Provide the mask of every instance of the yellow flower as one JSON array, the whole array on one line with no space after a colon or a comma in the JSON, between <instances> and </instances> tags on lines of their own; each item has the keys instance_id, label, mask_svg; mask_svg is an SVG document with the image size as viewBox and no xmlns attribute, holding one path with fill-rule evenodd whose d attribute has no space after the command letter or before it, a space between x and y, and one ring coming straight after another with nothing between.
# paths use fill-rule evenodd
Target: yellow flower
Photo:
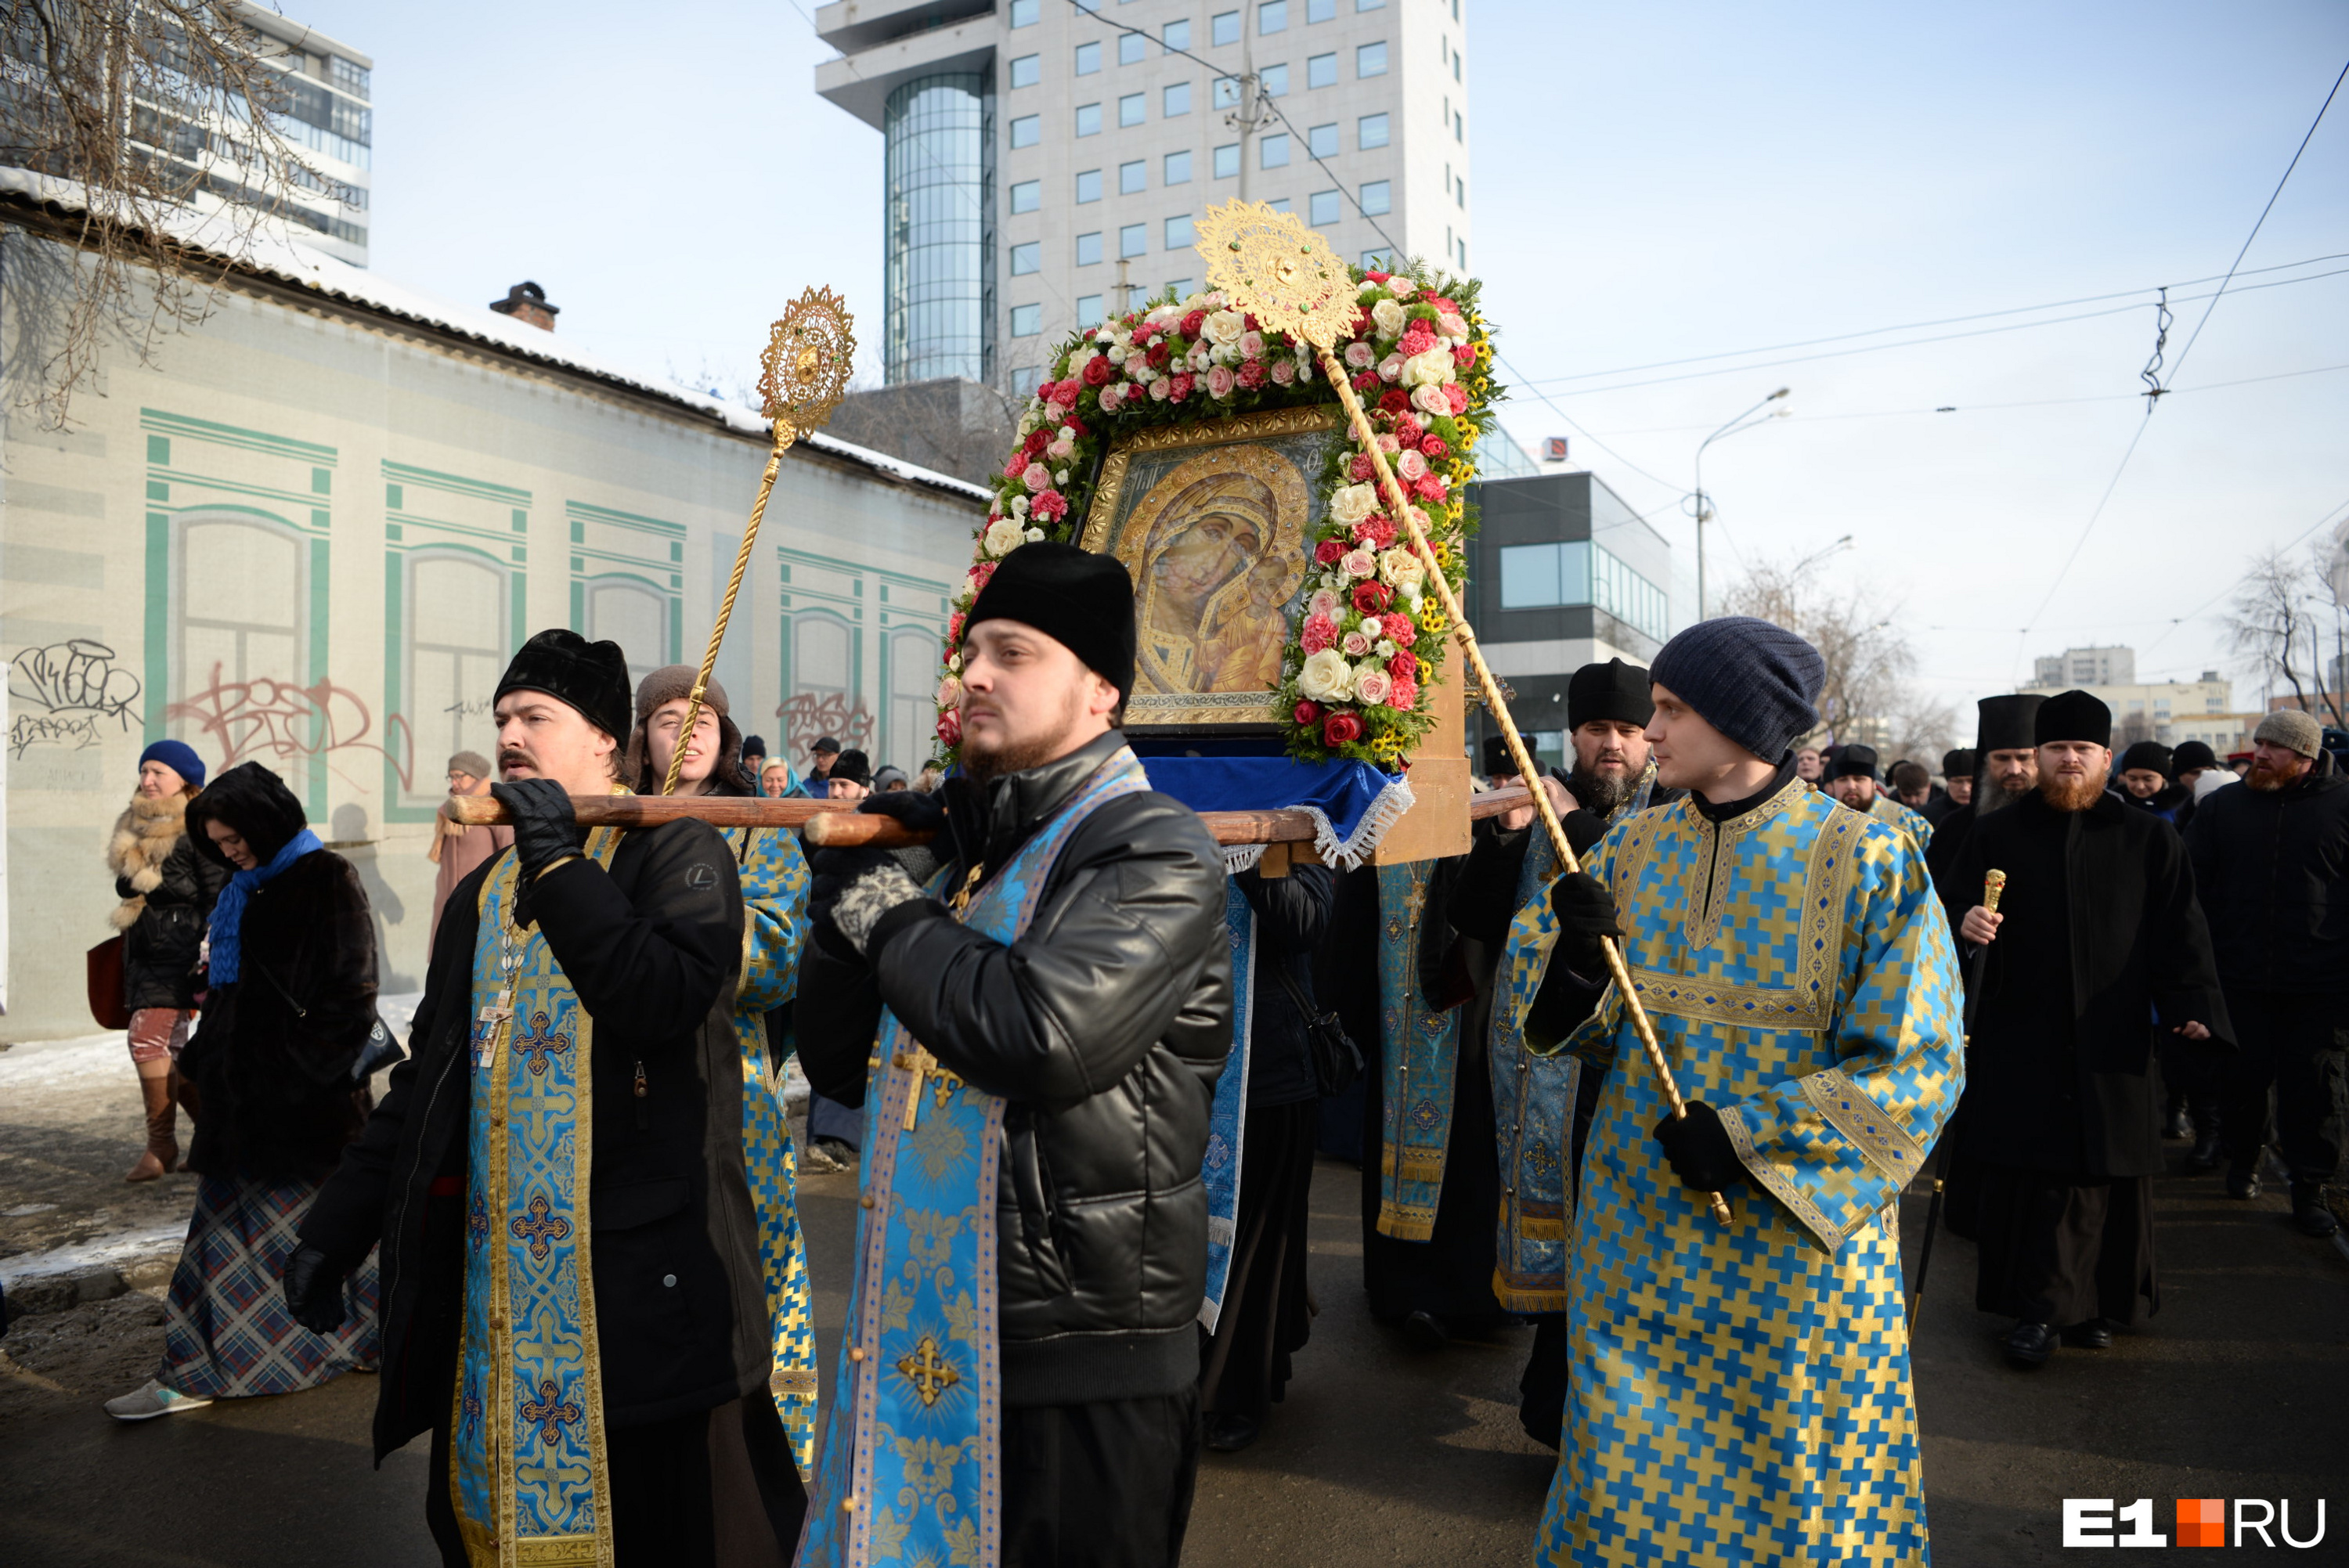
<instances>
[{"instance_id":1,"label":"yellow flower","mask_svg":"<svg viewBox=\"0 0 2349 1568\"><path fill-rule=\"evenodd\" d=\"M1441 603L1434 596L1431 595L1423 600L1418 617L1419 624L1427 632L1433 634L1441 634L1448 629L1448 620Z\"/></svg>"}]
</instances>

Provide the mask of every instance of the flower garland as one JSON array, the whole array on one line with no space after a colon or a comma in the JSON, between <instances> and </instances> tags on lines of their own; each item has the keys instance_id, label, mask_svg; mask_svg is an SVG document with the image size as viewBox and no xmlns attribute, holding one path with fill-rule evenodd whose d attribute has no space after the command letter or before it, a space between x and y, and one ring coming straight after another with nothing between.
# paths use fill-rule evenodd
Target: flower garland
<instances>
[{"instance_id":1,"label":"flower garland","mask_svg":"<svg viewBox=\"0 0 2349 1568\"><path fill-rule=\"evenodd\" d=\"M1212 291L1161 302L1077 334L1063 346L1022 415L968 573L955 593L936 701L941 762L950 762L959 744L960 651L965 615L1003 557L1027 542L1078 537L1112 432L1336 401L1310 346L1268 331ZM1289 754L1310 762L1340 756L1393 769L1433 723L1431 685L1450 625L1402 524L1389 515L1368 450L1350 439L1335 443L1318 483L1325 514L1312 539L1306 595L1292 618L1278 696ZM1436 278L1417 263L1407 273L1358 271L1358 313L1350 336L1335 350L1454 593L1464 580L1464 540L1474 525L1461 494L1474 476L1473 447L1491 427L1493 352L1473 279Z\"/></svg>"}]
</instances>

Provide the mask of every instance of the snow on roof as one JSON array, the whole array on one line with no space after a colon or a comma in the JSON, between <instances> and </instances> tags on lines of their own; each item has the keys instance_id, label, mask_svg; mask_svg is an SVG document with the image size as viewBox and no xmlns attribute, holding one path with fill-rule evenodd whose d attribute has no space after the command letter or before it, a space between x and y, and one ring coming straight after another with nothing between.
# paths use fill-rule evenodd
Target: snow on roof
<instances>
[{"instance_id":1,"label":"snow on roof","mask_svg":"<svg viewBox=\"0 0 2349 1568\"><path fill-rule=\"evenodd\" d=\"M305 250L274 230L219 212L193 215L174 228L173 238L257 274L470 341L525 360L557 366L603 382L626 387L709 417L735 433L764 439L771 433L771 421L749 408L617 365L542 329L491 310L450 303L329 256ZM816 431L801 436L799 444L861 464L905 483L926 486L984 503L992 500L991 491L968 481ZM0 167L0 197L78 217L90 210L80 183Z\"/></svg>"}]
</instances>

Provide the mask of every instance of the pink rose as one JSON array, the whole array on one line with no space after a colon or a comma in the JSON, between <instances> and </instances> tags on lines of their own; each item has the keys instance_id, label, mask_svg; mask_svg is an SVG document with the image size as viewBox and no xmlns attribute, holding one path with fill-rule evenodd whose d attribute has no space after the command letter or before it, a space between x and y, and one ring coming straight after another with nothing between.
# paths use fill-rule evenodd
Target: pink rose
<instances>
[{"instance_id":1,"label":"pink rose","mask_svg":"<svg viewBox=\"0 0 2349 1568\"><path fill-rule=\"evenodd\" d=\"M1171 384L1168 378L1160 377L1150 383L1149 393L1154 401L1164 402L1167 400L1171 390Z\"/></svg>"},{"instance_id":2,"label":"pink rose","mask_svg":"<svg viewBox=\"0 0 2349 1568\"><path fill-rule=\"evenodd\" d=\"M1454 412L1444 394L1445 388L1435 385L1423 385L1409 394L1410 405L1423 412L1439 417L1445 417Z\"/></svg>"},{"instance_id":3,"label":"pink rose","mask_svg":"<svg viewBox=\"0 0 2349 1568\"><path fill-rule=\"evenodd\" d=\"M950 674L943 678L936 689L933 705L941 709L950 709L957 707L962 696L962 684L957 676Z\"/></svg>"},{"instance_id":4,"label":"pink rose","mask_svg":"<svg viewBox=\"0 0 2349 1568\"><path fill-rule=\"evenodd\" d=\"M1023 470L1019 477L1023 484L1031 493L1040 492L1049 488L1051 481L1050 470L1040 462L1030 461Z\"/></svg>"},{"instance_id":5,"label":"pink rose","mask_svg":"<svg viewBox=\"0 0 2349 1568\"><path fill-rule=\"evenodd\" d=\"M1392 384L1399 380L1402 369L1401 356L1392 354L1377 366L1377 372L1381 381Z\"/></svg>"},{"instance_id":6,"label":"pink rose","mask_svg":"<svg viewBox=\"0 0 2349 1568\"><path fill-rule=\"evenodd\" d=\"M1073 438L1064 434L1050 442L1046 449L1046 454L1056 461L1064 461L1072 455L1075 444Z\"/></svg>"},{"instance_id":7,"label":"pink rose","mask_svg":"<svg viewBox=\"0 0 2349 1568\"><path fill-rule=\"evenodd\" d=\"M1219 365L1212 367L1207 374L1207 389L1210 397L1216 399L1224 399L1231 397L1237 385L1237 377L1230 367Z\"/></svg>"},{"instance_id":8,"label":"pink rose","mask_svg":"<svg viewBox=\"0 0 2349 1568\"><path fill-rule=\"evenodd\" d=\"M1362 630L1358 629L1345 634L1340 644L1341 651L1351 658L1361 658L1371 651L1371 640Z\"/></svg>"},{"instance_id":9,"label":"pink rose","mask_svg":"<svg viewBox=\"0 0 2349 1568\"><path fill-rule=\"evenodd\" d=\"M1242 334L1237 342L1237 348L1244 359L1258 358L1264 353L1265 344L1263 334L1252 325ZM1252 325L1255 319L1252 315L1246 318Z\"/></svg>"},{"instance_id":10,"label":"pink rose","mask_svg":"<svg viewBox=\"0 0 2349 1568\"><path fill-rule=\"evenodd\" d=\"M1336 622L1327 614L1315 614L1308 615L1301 627L1299 636L1300 647L1309 655L1321 651L1335 645L1338 635Z\"/></svg>"},{"instance_id":11,"label":"pink rose","mask_svg":"<svg viewBox=\"0 0 2349 1568\"><path fill-rule=\"evenodd\" d=\"M949 708L940 713L936 725L936 735L940 741L949 747L957 746L961 738L961 722L958 708Z\"/></svg>"},{"instance_id":12,"label":"pink rose","mask_svg":"<svg viewBox=\"0 0 2349 1568\"><path fill-rule=\"evenodd\" d=\"M1099 399L1101 408L1105 412L1114 412L1123 400L1128 389L1126 384L1109 385L1102 390Z\"/></svg>"},{"instance_id":13,"label":"pink rose","mask_svg":"<svg viewBox=\"0 0 2349 1568\"><path fill-rule=\"evenodd\" d=\"M1314 590L1308 603L1309 614L1328 617L1333 621L1341 609L1341 601L1334 591L1325 588Z\"/></svg>"},{"instance_id":14,"label":"pink rose","mask_svg":"<svg viewBox=\"0 0 2349 1568\"><path fill-rule=\"evenodd\" d=\"M1375 348L1369 343L1360 339L1348 344L1344 351L1344 362L1350 366L1358 370L1369 367L1376 359Z\"/></svg>"},{"instance_id":15,"label":"pink rose","mask_svg":"<svg viewBox=\"0 0 2349 1568\"><path fill-rule=\"evenodd\" d=\"M1382 434L1377 438L1380 449L1391 458L1395 456L1401 451L1401 444L1397 437L1392 434Z\"/></svg>"},{"instance_id":16,"label":"pink rose","mask_svg":"<svg viewBox=\"0 0 2349 1568\"><path fill-rule=\"evenodd\" d=\"M1340 565L1349 576L1359 579L1371 578L1375 571L1375 556L1368 549L1357 548L1346 552L1341 559Z\"/></svg>"},{"instance_id":17,"label":"pink rose","mask_svg":"<svg viewBox=\"0 0 2349 1568\"><path fill-rule=\"evenodd\" d=\"M1036 497L1031 505L1031 512L1034 517L1048 521L1056 521L1066 514L1068 507L1065 496L1056 490L1048 490Z\"/></svg>"},{"instance_id":18,"label":"pink rose","mask_svg":"<svg viewBox=\"0 0 2349 1568\"><path fill-rule=\"evenodd\" d=\"M1272 366L1270 374L1276 384L1285 387L1291 384L1297 379L1297 369L1293 361L1285 358L1276 362Z\"/></svg>"},{"instance_id":19,"label":"pink rose","mask_svg":"<svg viewBox=\"0 0 2349 1568\"><path fill-rule=\"evenodd\" d=\"M1391 700L1392 686L1391 678L1385 672L1373 668L1361 671L1356 677L1355 689L1359 700L1365 704L1382 704Z\"/></svg>"},{"instance_id":20,"label":"pink rose","mask_svg":"<svg viewBox=\"0 0 2349 1568\"><path fill-rule=\"evenodd\" d=\"M1251 357L1240 366L1237 375L1238 383L1242 388L1251 390L1260 387L1267 377L1267 370L1263 361Z\"/></svg>"},{"instance_id":21,"label":"pink rose","mask_svg":"<svg viewBox=\"0 0 2349 1568\"><path fill-rule=\"evenodd\" d=\"M1388 700L1389 706L1398 709L1407 711L1415 707L1419 689L1416 681L1392 680Z\"/></svg>"},{"instance_id":22,"label":"pink rose","mask_svg":"<svg viewBox=\"0 0 2349 1568\"><path fill-rule=\"evenodd\" d=\"M1455 346L1453 351L1453 355L1455 366L1459 368L1467 368L1474 366L1477 358L1477 350L1472 346L1463 344Z\"/></svg>"},{"instance_id":23,"label":"pink rose","mask_svg":"<svg viewBox=\"0 0 2349 1568\"><path fill-rule=\"evenodd\" d=\"M1416 481L1427 474L1428 466L1423 456L1414 449L1402 451L1395 464L1396 472L1404 481Z\"/></svg>"}]
</instances>

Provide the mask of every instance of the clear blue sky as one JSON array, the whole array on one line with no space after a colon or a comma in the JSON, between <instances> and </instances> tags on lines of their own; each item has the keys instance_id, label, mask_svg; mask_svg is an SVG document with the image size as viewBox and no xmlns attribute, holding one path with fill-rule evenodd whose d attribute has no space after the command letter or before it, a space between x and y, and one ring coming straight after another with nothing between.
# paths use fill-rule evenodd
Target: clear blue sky
<instances>
[{"instance_id":1,"label":"clear blue sky","mask_svg":"<svg viewBox=\"0 0 2349 1568\"><path fill-rule=\"evenodd\" d=\"M1885 6L1618 5L1467 0L1475 263L1510 362L1557 397L1563 416L1521 393L1503 418L1526 443L1579 424L1574 452L1684 551L1693 537L1680 505L1702 435L1782 384L1795 416L1714 446L1705 473L1721 514L1711 562L1718 583L1745 558L1801 556L1849 532L1855 544L1816 570L1869 586L1909 624L1933 688L1955 702L2011 686L2033 655L2086 641L2134 644L2144 679L2226 666L2214 621L2186 617L2226 587L2255 549L2295 536L2349 497L2349 369L2198 392L2209 384L2349 365L2349 274L2222 299L2053 603L2024 634L2144 417L2137 374L2154 343L2152 310L1772 367L1756 364L1820 348L1607 377L1590 373L2208 277L2225 273L2349 52L2349 8L2334 4ZM287 11L377 57L374 267L387 276L477 304L529 276L563 306L562 334L645 368L746 378L771 318L810 282L840 287L875 339L881 280L878 136L813 96L812 67L827 54L794 5L449 4L289 0ZM2349 88L2344 88L2242 265L2249 270L2349 251ZM2178 307L2172 362L2206 306ZM1896 341L2000 325L1980 322L1866 340ZM1136 16L1173 11L1170 0L1134 0ZM1716 370L1640 388L1620 383Z\"/></svg>"}]
</instances>

